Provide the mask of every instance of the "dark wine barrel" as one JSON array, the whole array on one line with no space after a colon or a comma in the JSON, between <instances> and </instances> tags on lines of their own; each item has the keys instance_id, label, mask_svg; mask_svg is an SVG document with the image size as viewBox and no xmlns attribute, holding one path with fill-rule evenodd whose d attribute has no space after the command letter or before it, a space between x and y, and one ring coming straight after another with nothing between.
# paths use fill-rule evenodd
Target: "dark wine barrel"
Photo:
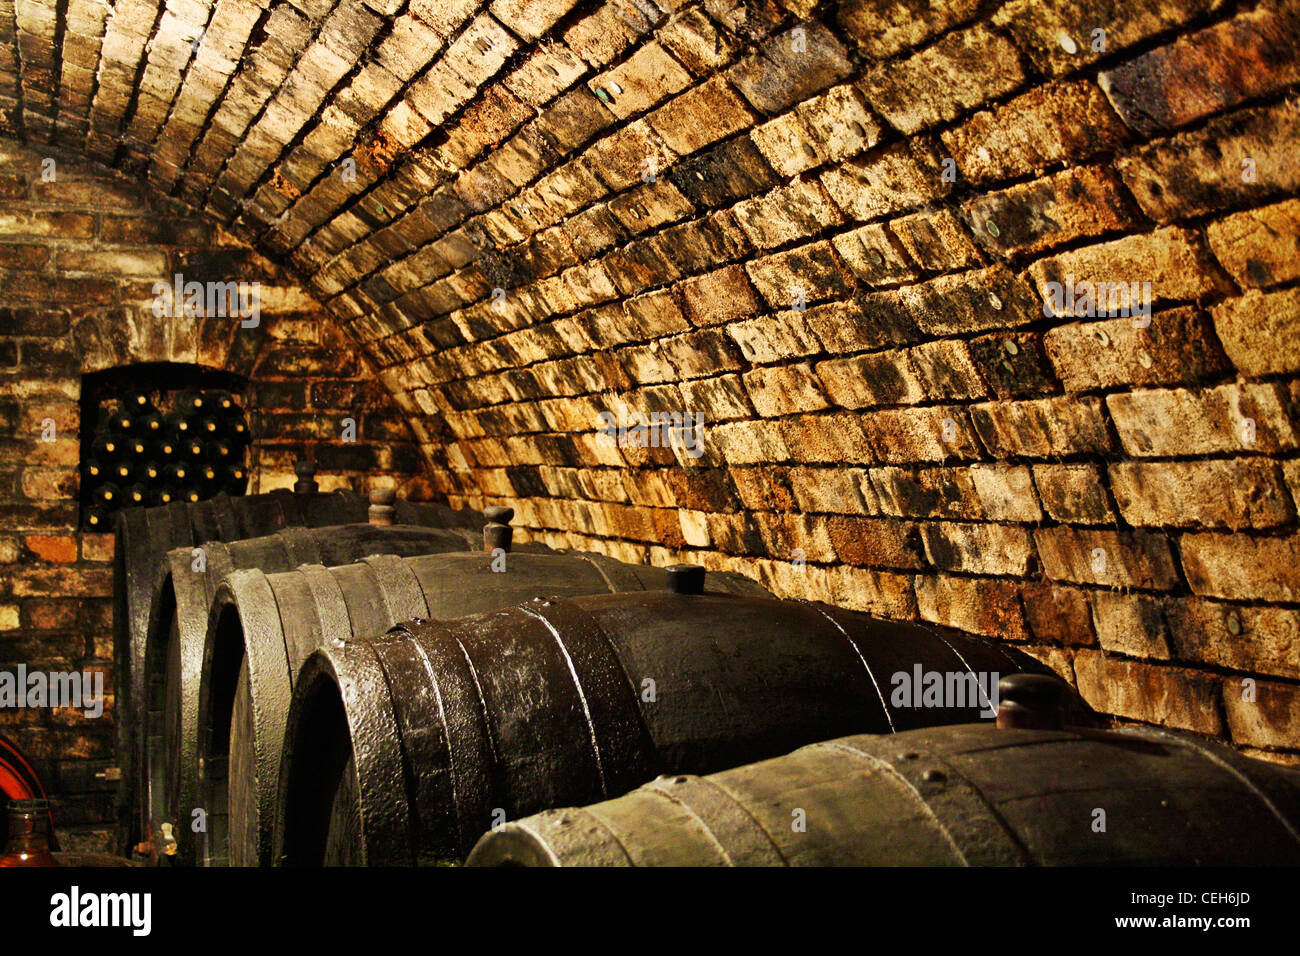
<instances>
[{"instance_id":1,"label":"dark wine barrel","mask_svg":"<svg viewBox=\"0 0 1300 956\"><path fill-rule=\"evenodd\" d=\"M806 601L660 591L543 601L459 621L408 623L380 638L324 647L308 658L298 675L286 731L273 854L279 864L363 863L368 865L435 864L461 860L488 826L557 806L588 803L622 794L661 773L705 773L786 752L800 744L854 732L885 732L975 719L983 706L977 695L945 707L908 709L891 700L891 675L921 668L963 676L1046 670L1035 659L994 643L925 624L891 622Z\"/></svg>"},{"instance_id":2,"label":"dark wine barrel","mask_svg":"<svg viewBox=\"0 0 1300 956\"><path fill-rule=\"evenodd\" d=\"M137 837L139 756L142 752L141 727L145 705L143 671L151 597L161 577L164 555L173 548L264 536L282 528L300 526L320 527L365 522L369 506L367 498L353 492L297 493L281 490L267 494L232 497L222 494L205 501L174 503L157 507L124 509L116 515L114 555L114 647L117 694L115 718L122 783L118 791L119 852L127 853ZM482 527L483 515L472 512L455 513L445 507L398 502L397 521L435 526Z\"/></svg>"},{"instance_id":3,"label":"dark wine barrel","mask_svg":"<svg viewBox=\"0 0 1300 956\"><path fill-rule=\"evenodd\" d=\"M557 597L662 588L665 571L626 564L595 554L519 553L508 554L503 572L497 558L483 552L400 558L384 555L341 567L305 566L288 573L268 575L255 571L235 571L221 583L213 602L202 665L199 707L199 804L208 811L204 863L269 864L281 751L293 680L305 658L319 647L351 646L354 639L381 635L401 620L457 617L514 605L535 595ZM749 594L766 592L750 580L734 575L716 574L715 587ZM251 844L243 840L250 832L257 837ZM253 768L241 776L236 768Z\"/></svg>"},{"instance_id":4,"label":"dark wine barrel","mask_svg":"<svg viewBox=\"0 0 1300 956\"><path fill-rule=\"evenodd\" d=\"M1244 757L1224 745L1188 734L1144 728L1104 731L1003 729L968 725L910 731L891 738L863 735L814 744L778 758L710 775L662 777L625 796L579 809L549 810L485 833L468 859L469 865L756 866L878 865L965 866L1220 866L1300 864L1300 771Z\"/></svg>"},{"instance_id":5,"label":"dark wine barrel","mask_svg":"<svg viewBox=\"0 0 1300 956\"><path fill-rule=\"evenodd\" d=\"M202 546L170 550L152 598L143 669L146 706L143 716L141 771L141 832L153 838L145 841L157 863L160 856L175 864L193 863L194 851L189 814L194 805L199 678L210 606L217 583L232 570L255 568L268 573L288 571L301 565L342 565L372 554L416 555L465 550L481 544L482 530L358 524L321 528L286 527L271 535L234 542L208 542Z\"/></svg>"}]
</instances>

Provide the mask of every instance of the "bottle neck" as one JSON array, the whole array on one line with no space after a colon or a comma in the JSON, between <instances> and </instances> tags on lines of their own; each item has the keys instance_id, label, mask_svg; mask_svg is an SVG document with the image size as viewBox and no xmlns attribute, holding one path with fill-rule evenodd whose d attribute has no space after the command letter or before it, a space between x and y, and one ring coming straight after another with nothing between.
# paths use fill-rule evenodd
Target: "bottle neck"
<instances>
[{"instance_id":1,"label":"bottle neck","mask_svg":"<svg viewBox=\"0 0 1300 956\"><path fill-rule=\"evenodd\" d=\"M5 850L5 854L44 854L50 851L49 827L48 816L44 813L27 810L10 809L9 816L9 827L8 840Z\"/></svg>"}]
</instances>

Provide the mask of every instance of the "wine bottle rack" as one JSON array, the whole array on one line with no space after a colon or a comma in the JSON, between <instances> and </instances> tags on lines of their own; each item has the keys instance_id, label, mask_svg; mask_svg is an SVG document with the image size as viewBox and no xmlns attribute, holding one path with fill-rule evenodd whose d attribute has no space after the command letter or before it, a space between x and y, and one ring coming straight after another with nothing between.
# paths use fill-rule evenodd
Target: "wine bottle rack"
<instances>
[{"instance_id":1,"label":"wine bottle rack","mask_svg":"<svg viewBox=\"0 0 1300 956\"><path fill-rule=\"evenodd\" d=\"M82 527L87 531L112 530L114 512L124 507L162 505L179 501L201 501L220 493L243 495L247 489L247 451L250 441L248 422L239 393L225 388L122 388L100 389L93 407L83 410L83 425L91 425L91 441L84 443L81 470ZM89 411L95 421L87 423L84 411Z\"/></svg>"}]
</instances>

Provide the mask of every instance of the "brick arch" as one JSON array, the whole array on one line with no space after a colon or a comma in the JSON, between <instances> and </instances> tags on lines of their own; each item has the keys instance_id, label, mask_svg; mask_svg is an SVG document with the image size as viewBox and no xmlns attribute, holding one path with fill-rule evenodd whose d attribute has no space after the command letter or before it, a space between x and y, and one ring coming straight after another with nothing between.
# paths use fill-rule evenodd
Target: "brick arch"
<instances>
[{"instance_id":1,"label":"brick arch","mask_svg":"<svg viewBox=\"0 0 1300 956\"><path fill-rule=\"evenodd\" d=\"M155 316L151 309L114 309L89 312L72 321L71 330L83 373L142 363L166 362L195 365L231 372L250 379L266 332L260 328L244 329L228 318L182 317ZM248 338L248 342L234 339L236 335Z\"/></svg>"},{"instance_id":2,"label":"brick arch","mask_svg":"<svg viewBox=\"0 0 1300 956\"><path fill-rule=\"evenodd\" d=\"M1300 229L1295 1L1033 0L900 3L883 0L489 0L217 0L159 14L158 0L98 4L69 0L66 30L50 29L36 5L17 5L0 124L30 144L62 144L119 169L214 220L296 274L364 350L426 451L429 482L461 502L510 502L537 536L632 557L681 557L758 574L781 593L832 600L892 617L922 617L1023 643L1073 679L1095 705L1118 716L1230 736L1244 747L1293 753L1300 733L1299 568L1300 385L1290 343L1298 313L1294 248ZM710 427L703 457L602 443L593 429L599 414L622 404L644 412L706 409ZM1152 322L1050 310L1054 285L1150 281ZM1236 683L1249 675L1268 685L1270 708L1244 709Z\"/></svg>"}]
</instances>

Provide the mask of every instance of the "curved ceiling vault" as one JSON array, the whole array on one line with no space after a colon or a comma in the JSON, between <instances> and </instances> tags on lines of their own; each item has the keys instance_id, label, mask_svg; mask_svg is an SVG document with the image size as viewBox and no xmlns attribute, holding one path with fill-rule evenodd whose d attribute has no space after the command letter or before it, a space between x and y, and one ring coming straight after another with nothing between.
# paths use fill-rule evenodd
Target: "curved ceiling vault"
<instances>
[{"instance_id":1,"label":"curved ceiling vault","mask_svg":"<svg viewBox=\"0 0 1300 956\"><path fill-rule=\"evenodd\" d=\"M115 0L0 0L0 133L80 152L183 201L297 273L366 351L411 421L452 501L508 501L542 538L635 559L678 556L758 573L775 591L1020 640L1073 679L1098 710L1223 735L1258 751L1293 753L1300 722L1300 536L1300 364L1293 344L1300 326L1297 0L843 0ZM703 454L598 441L596 417L619 401L642 411L707 409ZM1084 306L1074 280L1138 287L1148 323ZM1260 680L1260 709L1242 704L1241 675Z\"/></svg>"}]
</instances>

